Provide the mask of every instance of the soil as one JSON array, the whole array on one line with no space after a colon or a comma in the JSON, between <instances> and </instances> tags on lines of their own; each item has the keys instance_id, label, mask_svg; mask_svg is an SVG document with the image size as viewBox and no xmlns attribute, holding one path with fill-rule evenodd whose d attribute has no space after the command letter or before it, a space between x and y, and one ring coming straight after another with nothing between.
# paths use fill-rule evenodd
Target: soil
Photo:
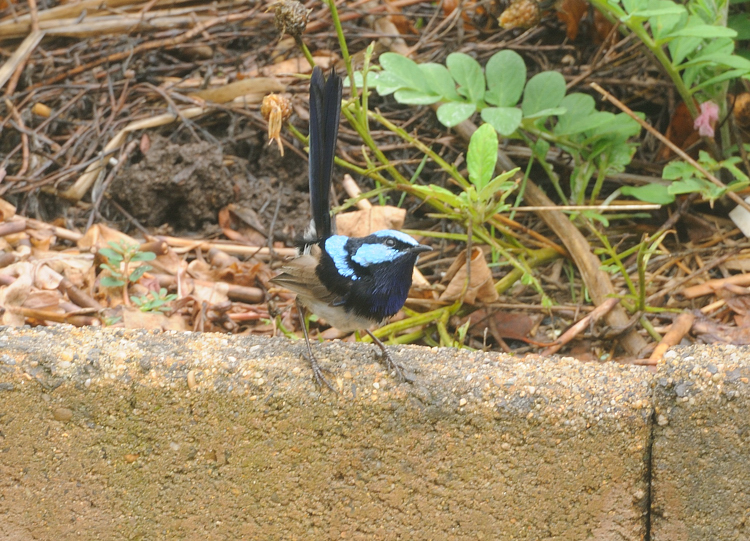
<instances>
[{"instance_id":1,"label":"soil","mask_svg":"<svg viewBox=\"0 0 750 541\"><path fill-rule=\"evenodd\" d=\"M137 151L113 182L110 191L114 199L145 227L150 228L167 226L177 233L209 233L217 223L218 212L230 203L253 211L258 215L261 224L267 232L272 225L274 214L283 217L282 223L274 232L275 236L285 240L293 237L295 232L303 230L309 220L309 206L307 188L307 162L296 153L288 150L282 158L275 147L268 148L253 134L242 143L234 146L238 154L245 151L249 159L228 153L221 145L207 141L193 142L173 142L166 137L154 136L145 152Z\"/></svg>"}]
</instances>

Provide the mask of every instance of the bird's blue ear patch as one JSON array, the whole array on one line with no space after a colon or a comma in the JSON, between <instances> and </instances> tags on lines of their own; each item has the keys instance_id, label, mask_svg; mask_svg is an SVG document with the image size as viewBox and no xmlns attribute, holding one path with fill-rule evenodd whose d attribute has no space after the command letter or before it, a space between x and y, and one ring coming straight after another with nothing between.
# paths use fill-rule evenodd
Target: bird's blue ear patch
<instances>
[{"instance_id":1,"label":"bird's blue ear patch","mask_svg":"<svg viewBox=\"0 0 750 541\"><path fill-rule=\"evenodd\" d=\"M348 253L345 247L348 240L348 237L341 235L334 235L325 240L325 251L329 254L333 261L337 271L342 276L356 280L358 279L354 271L349 264L347 260Z\"/></svg>"},{"instance_id":2,"label":"bird's blue ear patch","mask_svg":"<svg viewBox=\"0 0 750 541\"><path fill-rule=\"evenodd\" d=\"M377 264L391 262L400 257L404 253L382 244L362 244L351 257L354 262L364 267Z\"/></svg>"}]
</instances>

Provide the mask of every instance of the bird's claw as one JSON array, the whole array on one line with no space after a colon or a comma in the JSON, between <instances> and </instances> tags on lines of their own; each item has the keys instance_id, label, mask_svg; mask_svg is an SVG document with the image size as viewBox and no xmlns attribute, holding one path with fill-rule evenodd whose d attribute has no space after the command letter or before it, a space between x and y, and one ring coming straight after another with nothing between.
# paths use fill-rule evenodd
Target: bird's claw
<instances>
[{"instance_id":1,"label":"bird's claw","mask_svg":"<svg viewBox=\"0 0 750 541\"><path fill-rule=\"evenodd\" d=\"M317 386L320 387L326 386L325 387L338 394L338 391L332 384L324 375L323 372L314 356L311 356L309 360L313 374L313 378Z\"/></svg>"}]
</instances>

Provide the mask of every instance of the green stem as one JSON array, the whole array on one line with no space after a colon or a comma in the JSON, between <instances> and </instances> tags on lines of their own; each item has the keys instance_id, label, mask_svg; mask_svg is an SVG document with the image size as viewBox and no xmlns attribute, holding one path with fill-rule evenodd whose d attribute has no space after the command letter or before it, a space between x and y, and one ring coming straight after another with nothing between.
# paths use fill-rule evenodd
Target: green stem
<instances>
[{"instance_id":1,"label":"green stem","mask_svg":"<svg viewBox=\"0 0 750 541\"><path fill-rule=\"evenodd\" d=\"M297 45L300 49L305 57L312 68L316 65L312 55L308 48L300 36L295 36L294 38Z\"/></svg>"},{"instance_id":2,"label":"green stem","mask_svg":"<svg viewBox=\"0 0 750 541\"><path fill-rule=\"evenodd\" d=\"M428 156L455 180L458 185L467 189L470 185L468 181L462 177L455 166L447 162L429 147L416 138L410 135L406 131L392 123L378 113L372 111L368 111L368 115L404 140L413 145L426 155Z\"/></svg>"},{"instance_id":3,"label":"green stem","mask_svg":"<svg viewBox=\"0 0 750 541\"><path fill-rule=\"evenodd\" d=\"M662 337L656 330L646 316L642 315L639 319L641 326L645 329L655 342L659 343L662 339Z\"/></svg>"},{"instance_id":4,"label":"green stem","mask_svg":"<svg viewBox=\"0 0 750 541\"><path fill-rule=\"evenodd\" d=\"M561 254L553 248L543 248L529 252L530 256L526 262L531 269L559 258ZM501 294L508 290L514 284L521 279L524 273L523 269L514 268L495 284L496 291Z\"/></svg>"},{"instance_id":5,"label":"green stem","mask_svg":"<svg viewBox=\"0 0 750 541\"><path fill-rule=\"evenodd\" d=\"M339 16L335 0L328 0L327 3L331 12L333 22L337 35L342 54L343 59L345 63L351 87L351 92L353 97L357 97L358 93L354 79L354 73L352 64L342 26ZM355 100L355 108L360 115L360 104Z\"/></svg>"},{"instance_id":6,"label":"green stem","mask_svg":"<svg viewBox=\"0 0 750 541\"><path fill-rule=\"evenodd\" d=\"M447 312L449 316L455 314L461 306L460 300L449 306L443 307L398 321L381 327L372 333L379 338L405 331L411 328L428 324L439 321L443 313ZM363 337L363 342L371 341L370 336Z\"/></svg>"}]
</instances>

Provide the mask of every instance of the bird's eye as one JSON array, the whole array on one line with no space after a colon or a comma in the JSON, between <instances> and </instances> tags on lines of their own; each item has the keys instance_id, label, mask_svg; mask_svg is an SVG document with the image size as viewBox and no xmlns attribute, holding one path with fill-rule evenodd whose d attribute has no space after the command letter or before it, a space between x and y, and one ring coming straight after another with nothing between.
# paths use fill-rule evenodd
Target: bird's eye
<instances>
[{"instance_id":1,"label":"bird's eye","mask_svg":"<svg viewBox=\"0 0 750 541\"><path fill-rule=\"evenodd\" d=\"M390 238L389 238L385 240L385 245L389 247L394 247L396 244L395 240Z\"/></svg>"}]
</instances>

